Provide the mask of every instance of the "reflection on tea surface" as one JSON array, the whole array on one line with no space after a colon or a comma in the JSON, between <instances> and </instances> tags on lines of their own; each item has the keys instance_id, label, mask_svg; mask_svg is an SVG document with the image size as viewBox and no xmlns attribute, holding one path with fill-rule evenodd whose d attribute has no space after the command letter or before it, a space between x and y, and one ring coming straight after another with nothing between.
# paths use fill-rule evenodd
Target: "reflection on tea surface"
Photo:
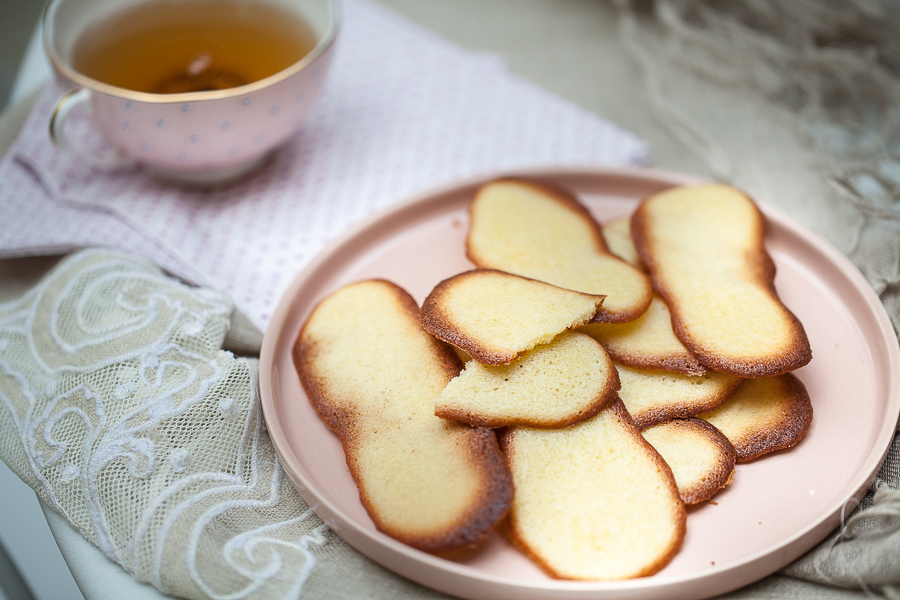
<instances>
[{"instance_id":1,"label":"reflection on tea surface","mask_svg":"<svg viewBox=\"0 0 900 600\"><path fill-rule=\"evenodd\" d=\"M247 84L275 74L299 60L313 49L317 41L309 26L296 13L261 0L150 0L116 13L85 31L74 48L73 66L89 77L115 86L138 91L162 94L225 89Z\"/></svg>"}]
</instances>

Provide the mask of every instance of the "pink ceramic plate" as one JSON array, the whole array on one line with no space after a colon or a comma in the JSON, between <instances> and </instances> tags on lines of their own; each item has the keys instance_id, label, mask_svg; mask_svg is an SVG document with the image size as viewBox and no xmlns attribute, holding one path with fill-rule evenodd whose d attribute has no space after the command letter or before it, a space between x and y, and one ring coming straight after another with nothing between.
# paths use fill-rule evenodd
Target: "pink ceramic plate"
<instances>
[{"instance_id":1,"label":"pink ceramic plate","mask_svg":"<svg viewBox=\"0 0 900 600\"><path fill-rule=\"evenodd\" d=\"M359 551L401 575L450 594L471 599L702 598L717 595L753 582L789 563L825 537L860 500L889 449L900 409L900 352L893 329L877 296L852 264L828 244L780 212L763 206L769 225L767 245L778 269L776 286L781 297L805 325L815 355L810 364L797 372L810 392L815 413L809 435L795 448L738 467L732 484L711 502L689 511L685 544L669 565L652 577L616 582L576 582L551 579L496 533L481 549L451 560L420 552L377 532L361 504L337 437L326 428L308 402L293 370L291 346L308 313L323 296L352 281L381 277L399 284L421 302L437 282L472 266L464 256L468 202L475 188L486 179L471 180L413 199L365 223L326 249L288 288L270 323L263 343L260 378L263 408L269 431L286 470L304 499L328 525ZM686 176L639 169L548 169L518 174L560 184L577 193L600 222L630 213L638 198L673 185L694 182Z\"/></svg>"}]
</instances>

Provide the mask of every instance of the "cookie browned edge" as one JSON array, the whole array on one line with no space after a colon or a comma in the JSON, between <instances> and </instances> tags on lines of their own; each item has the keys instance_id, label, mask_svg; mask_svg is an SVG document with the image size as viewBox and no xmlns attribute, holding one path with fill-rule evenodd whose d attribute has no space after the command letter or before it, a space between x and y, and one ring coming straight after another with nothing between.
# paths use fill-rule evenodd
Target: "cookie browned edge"
<instances>
[{"instance_id":1,"label":"cookie browned edge","mask_svg":"<svg viewBox=\"0 0 900 600\"><path fill-rule=\"evenodd\" d=\"M453 284L457 279L481 272L492 272L535 282L585 296L590 296L595 298L604 296L571 290L538 280L493 269L479 268L456 274L438 283L423 301L419 319L424 329L438 339L453 345L465 351L473 358L481 363L496 366L508 364L523 353L514 353L501 352L485 346L448 324L451 320L447 316L441 305L442 296Z\"/></svg>"},{"instance_id":2,"label":"cookie browned edge","mask_svg":"<svg viewBox=\"0 0 900 600\"><path fill-rule=\"evenodd\" d=\"M648 359L645 354L619 351L613 347L604 344L605 349L616 362L629 367L647 370L657 370L668 371L689 376L702 376L709 370L693 356L694 360L681 356L668 356L660 360Z\"/></svg>"},{"instance_id":3,"label":"cookie browned edge","mask_svg":"<svg viewBox=\"0 0 900 600\"><path fill-rule=\"evenodd\" d=\"M495 183L510 182L533 188L562 205L584 219L592 233L598 253L606 255L632 268L636 268L620 257L611 252L603 237L601 225L596 221L587 208L577 198L573 193L562 187L557 185L526 178L505 177L486 182L478 187L472 197L467 209L470 225L473 221L472 205L483 188ZM652 294L648 294L646 302L635 310L613 314L601 307L592 320L593 323L623 323L633 321L646 311L652 299ZM469 238L467 234L465 248L466 257L478 267L482 266L470 250Z\"/></svg>"},{"instance_id":4,"label":"cookie browned edge","mask_svg":"<svg viewBox=\"0 0 900 600\"><path fill-rule=\"evenodd\" d=\"M787 373L777 376L784 382L787 401L787 411L782 413L781 426L772 431L764 431L740 440L730 440L737 451L737 463L746 463L776 451L783 450L793 447L803 439L810 428L813 416L813 409L810 397L806 388L802 381L792 373Z\"/></svg>"},{"instance_id":5,"label":"cookie browned edge","mask_svg":"<svg viewBox=\"0 0 900 600\"><path fill-rule=\"evenodd\" d=\"M734 447L724 434L710 423L699 418L689 417L687 418L675 419L658 425L675 424L695 431L709 441L716 447L720 460L713 471L709 475L702 484L685 489L679 489L679 493L685 505L695 505L709 500L720 490L731 482L734 473L737 453Z\"/></svg>"},{"instance_id":6,"label":"cookie browned edge","mask_svg":"<svg viewBox=\"0 0 900 600\"><path fill-rule=\"evenodd\" d=\"M669 481L672 488L677 490L677 485L670 467L653 446L646 441L635 425L623 402L617 396L607 408L615 413L620 421L627 424L636 443L647 448L654 457L656 465ZM672 546L669 552L662 556L655 562L646 566L644 570L636 574L632 578L644 577L654 574L667 565L682 547L686 531L687 512L683 502L679 502L681 509L678 513L678 542ZM552 577L560 579L567 579L554 571L550 566L543 562L540 558L517 534L512 511L506 517L501 523L500 530L520 550ZM506 457L507 463L511 463L514 457L515 450L514 445L510 440L511 435L515 432L515 428L508 428L497 432L501 450Z\"/></svg>"},{"instance_id":7,"label":"cookie browned edge","mask_svg":"<svg viewBox=\"0 0 900 600\"><path fill-rule=\"evenodd\" d=\"M731 385L710 401L700 406L696 404L692 406L683 405L678 407L661 407L656 409L644 411L639 415L631 415L639 431L671 420L687 418L715 410L733 396L745 379L736 378Z\"/></svg>"},{"instance_id":8,"label":"cookie browned edge","mask_svg":"<svg viewBox=\"0 0 900 600\"><path fill-rule=\"evenodd\" d=\"M681 356L669 356L660 360L647 358L645 354L620 351L613 346L603 345L614 360L623 365L635 368L651 370L661 370L679 373L690 376L703 376L707 371L706 367L692 354L688 351L689 357ZM638 264L634 264L620 256L622 260L649 276L647 269L638 259ZM629 222L629 236L631 215L620 218ZM600 224L601 234L605 225ZM665 302L660 296L660 301Z\"/></svg>"},{"instance_id":9,"label":"cookie browned edge","mask_svg":"<svg viewBox=\"0 0 900 600\"><path fill-rule=\"evenodd\" d=\"M792 349L776 360L767 359L761 362L738 361L707 352L692 340L689 333L682 328L678 315L680 311L656 276L657 268L650 251L651 243L645 233L645 211L646 201L665 191L643 198L632 215L631 227L632 237L642 263L648 271L653 288L665 301L673 316L673 330L676 336L693 355L705 366L712 370L728 373L747 378L775 376L797 369L809 363L813 356L806 332L798 318L780 299L774 285L776 267L765 245L765 238L768 222L756 203L747 193L737 190L742 195L749 200L759 217L761 225L756 250L753 255L759 259L747 266L755 273L758 280L768 292L785 310L796 334L796 343Z\"/></svg>"},{"instance_id":10,"label":"cookie browned edge","mask_svg":"<svg viewBox=\"0 0 900 600\"><path fill-rule=\"evenodd\" d=\"M404 543L423 551L440 555L479 545L506 515L510 508L513 496L512 476L501 452L494 431L470 427L476 437L471 447L472 462L479 465L487 483L485 489L491 488L495 490L490 502L477 505L457 521L462 523L461 527L437 535L413 538L393 532L382 524L379 517L372 507L361 483L354 453L348 451L358 435L352 413L329 406L324 384L314 375L309 366L310 356L315 344L303 344L304 322L292 349L293 361L302 386L310 402L325 423L338 437L344 449L346 461L359 493L360 500L378 530ZM453 349L429 335L441 365L450 380L462 370L462 364ZM381 279L372 279L387 284L395 290L400 307L417 323L420 308L410 294L392 282ZM469 427L461 423L459 427ZM481 500L489 498L485 494Z\"/></svg>"},{"instance_id":11,"label":"cookie browned edge","mask_svg":"<svg viewBox=\"0 0 900 600\"><path fill-rule=\"evenodd\" d=\"M518 421L492 419L469 410L436 406L435 413L438 416L467 423L475 427L494 429L515 426L522 426L547 429L567 427L596 416L599 412L618 398L618 392L621 386L616 368L608 355L604 352L611 374L611 382L595 400L595 401L579 412L566 419L539 422L522 420Z\"/></svg>"}]
</instances>

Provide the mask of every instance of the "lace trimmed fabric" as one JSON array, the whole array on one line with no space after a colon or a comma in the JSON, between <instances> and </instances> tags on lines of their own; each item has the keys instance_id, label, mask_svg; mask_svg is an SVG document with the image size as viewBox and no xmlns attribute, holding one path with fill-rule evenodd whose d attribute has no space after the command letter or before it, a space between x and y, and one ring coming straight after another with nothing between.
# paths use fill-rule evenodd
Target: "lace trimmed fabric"
<instances>
[{"instance_id":1,"label":"lace trimmed fabric","mask_svg":"<svg viewBox=\"0 0 900 600\"><path fill-rule=\"evenodd\" d=\"M66 257L25 297L0 306L0 457L53 508L110 558L141 580L168 594L186 598L242 598L355 597L381 587L397 598L439 598L443 596L394 575L356 553L323 524L301 499L284 473L265 430L257 395L258 362L221 349L231 327L233 305L224 294L186 285L167 276L149 261L117 251L91 248Z\"/></svg>"}]
</instances>

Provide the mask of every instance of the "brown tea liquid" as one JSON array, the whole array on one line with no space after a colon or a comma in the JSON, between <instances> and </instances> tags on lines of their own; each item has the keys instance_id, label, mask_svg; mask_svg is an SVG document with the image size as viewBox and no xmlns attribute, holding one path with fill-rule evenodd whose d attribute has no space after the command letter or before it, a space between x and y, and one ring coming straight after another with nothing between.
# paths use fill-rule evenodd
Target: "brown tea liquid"
<instances>
[{"instance_id":1,"label":"brown tea liquid","mask_svg":"<svg viewBox=\"0 0 900 600\"><path fill-rule=\"evenodd\" d=\"M72 66L89 77L119 87L150 93L173 93L224 89L247 84L272 75L296 62L312 50L317 41L310 28L298 15L278 6L258 0L150 0L118 12L87 29L74 48Z\"/></svg>"}]
</instances>

